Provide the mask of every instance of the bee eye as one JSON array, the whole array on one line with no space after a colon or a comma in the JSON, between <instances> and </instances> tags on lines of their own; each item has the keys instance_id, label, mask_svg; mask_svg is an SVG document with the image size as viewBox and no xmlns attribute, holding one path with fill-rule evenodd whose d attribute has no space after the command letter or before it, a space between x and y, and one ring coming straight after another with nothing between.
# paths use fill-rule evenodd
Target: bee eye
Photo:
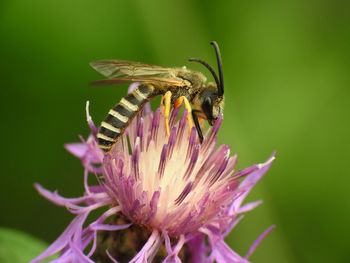
<instances>
[{"instance_id":1,"label":"bee eye","mask_svg":"<svg viewBox=\"0 0 350 263\"><path fill-rule=\"evenodd\" d=\"M203 102L202 107L202 109L204 113L208 119L212 119L212 101L210 97L206 97Z\"/></svg>"}]
</instances>

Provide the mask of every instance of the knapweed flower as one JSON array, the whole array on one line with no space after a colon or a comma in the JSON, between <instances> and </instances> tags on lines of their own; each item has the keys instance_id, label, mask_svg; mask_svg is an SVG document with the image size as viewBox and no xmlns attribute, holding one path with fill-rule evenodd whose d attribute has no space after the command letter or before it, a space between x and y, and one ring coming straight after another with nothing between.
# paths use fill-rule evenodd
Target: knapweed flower
<instances>
[{"instance_id":1,"label":"knapweed flower","mask_svg":"<svg viewBox=\"0 0 350 263\"><path fill-rule=\"evenodd\" d=\"M212 128L207 130L202 145L198 140L195 128L189 132L186 120L186 111L181 117L177 110L173 110L170 119L171 135L167 137L164 127L164 120L159 109L153 112L146 108L132 122L120 140L109 153L105 154L98 148L95 138L96 130L87 110L88 121L92 133L88 139L79 143L66 145L67 149L76 156L80 158L85 169L84 178L85 194L80 198L63 198L56 192L51 192L36 184L39 193L54 203L65 207L76 216L63 233L40 255L31 262L38 262L54 254L60 254L52 262L195 262L248 262L248 258L253 252L260 241L270 232L271 228L265 231L252 246L246 256L242 257L236 253L225 243L224 238L239 221L242 213L249 211L258 205L260 201L242 205L243 201L252 188L269 168L274 157L269 158L266 162L238 171L234 170L238 156L230 156L230 149L227 145L216 146L216 137L223 118L218 119ZM101 208L106 209L95 219L88 219L89 214L96 210L101 213ZM91 174L97 178L95 185L88 185L88 178Z\"/></svg>"}]
</instances>

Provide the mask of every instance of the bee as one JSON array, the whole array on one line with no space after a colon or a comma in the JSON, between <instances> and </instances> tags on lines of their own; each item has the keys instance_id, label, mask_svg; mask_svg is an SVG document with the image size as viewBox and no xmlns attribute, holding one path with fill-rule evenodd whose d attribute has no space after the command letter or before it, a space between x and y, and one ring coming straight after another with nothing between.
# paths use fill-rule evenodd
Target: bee
<instances>
[{"instance_id":1,"label":"bee","mask_svg":"<svg viewBox=\"0 0 350 263\"><path fill-rule=\"evenodd\" d=\"M206 78L201 72L189 70L185 67L179 68L168 68L131 61L119 60L105 60L93 62L89 64L98 72L108 78L104 80L95 81L96 84L118 84L126 82L139 82L140 84L136 89L124 97L109 111L107 116L101 124L97 137L99 146L103 151L108 152L118 140L134 117L140 112L145 104L157 96L162 96L161 103L164 108L165 127L167 135L170 135L169 118L171 106L176 108L184 104L187 114L187 119L190 130L195 125L200 143L204 142L199 119L206 119L211 127L223 112L224 100L224 82L221 56L218 44L214 40L211 43L215 51L218 71L218 76L212 67L206 62L198 58L190 58L189 61L200 63L208 69L214 78L215 82L206 83Z\"/></svg>"}]
</instances>

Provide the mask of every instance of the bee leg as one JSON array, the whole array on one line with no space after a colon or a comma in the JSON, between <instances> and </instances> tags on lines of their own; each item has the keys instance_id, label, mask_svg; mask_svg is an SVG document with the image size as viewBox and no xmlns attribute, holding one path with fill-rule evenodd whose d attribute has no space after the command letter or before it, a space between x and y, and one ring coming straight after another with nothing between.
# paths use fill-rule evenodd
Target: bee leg
<instances>
[{"instance_id":1,"label":"bee leg","mask_svg":"<svg viewBox=\"0 0 350 263\"><path fill-rule=\"evenodd\" d=\"M164 114L164 96L165 95L161 96L160 107L163 114Z\"/></svg>"},{"instance_id":2,"label":"bee leg","mask_svg":"<svg viewBox=\"0 0 350 263\"><path fill-rule=\"evenodd\" d=\"M167 136L171 136L170 135L169 118L171 105L171 99L172 93L169 91L167 91L162 98L162 105L164 102L164 110L165 124L166 132Z\"/></svg>"},{"instance_id":3,"label":"bee leg","mask_svg":"<svg viewBox=\"0 0 350 263\"><path fill-rule=\"evenodd\" d=\"M202 145L203 142L203 135L200 124L198 117L196 114L196 110L192 111L192 117L197 131L199 140Z\"/></svg>"},{"instance_id":4,"label":"bee leg","mask_svg":"<svg viewBox=\"0 0 350 263\"><path fill-rule=\"evenodd\" d=\"M180 107L184 102L185 109L187 110L187 121L189 126L189 130L191 131L193 126L194 126L192 116L192 108L188 100L185 96L181 96L175 101L174 106L176 108Z\"/></svg>"}]
</instances>

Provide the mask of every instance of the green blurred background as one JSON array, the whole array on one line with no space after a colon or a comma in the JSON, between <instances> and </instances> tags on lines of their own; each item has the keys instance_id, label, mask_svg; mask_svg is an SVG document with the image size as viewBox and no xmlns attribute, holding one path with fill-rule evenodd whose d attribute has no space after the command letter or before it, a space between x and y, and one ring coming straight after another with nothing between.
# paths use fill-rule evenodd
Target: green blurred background
<instances>
[{"instance_id":1,"label":"green blurred background","mask_svg":"<svg viewBox=\"0 0 350 263\"><path fill-rule=\"evenodd\" d=\"M33 182L39 182L49 189L58 189L64 196L79 196L82 192L82 169L80 163L63 149L63 143L78 141L78 133L86 136L88 131L85 121L85 102L90 99L92 116L99 123L108 110L126 91L126 87L91 88L88 83L101 77L88 66L89 61L106 58L128 59L167 66L187 66L208 73L202 67L188 63L186 58L199 56L215 66L215 57L209 42L214 39L221 45L226 85L225 121L220 134L220 141L231 145L233 152L239 153L240 167L266 160L273 150L277 150L277 159L268 174L251 194L250 199L264 199L264 204L247 215L229 238L230 245L243 255L258 235L272 223L278 226L251 258L253 262L350 262L350 203L349 192L350 178L346 164L350 151L349 127L350 29L349 2L327 0L243 1L148 1L77 0L73 1L19 0L2 0L0 4L1 130L1 207L0 226L22 230L49 242L59 235L72 218L64 209L56 207L39 196L33 188Z\"/></svg>"}]
</instances>

